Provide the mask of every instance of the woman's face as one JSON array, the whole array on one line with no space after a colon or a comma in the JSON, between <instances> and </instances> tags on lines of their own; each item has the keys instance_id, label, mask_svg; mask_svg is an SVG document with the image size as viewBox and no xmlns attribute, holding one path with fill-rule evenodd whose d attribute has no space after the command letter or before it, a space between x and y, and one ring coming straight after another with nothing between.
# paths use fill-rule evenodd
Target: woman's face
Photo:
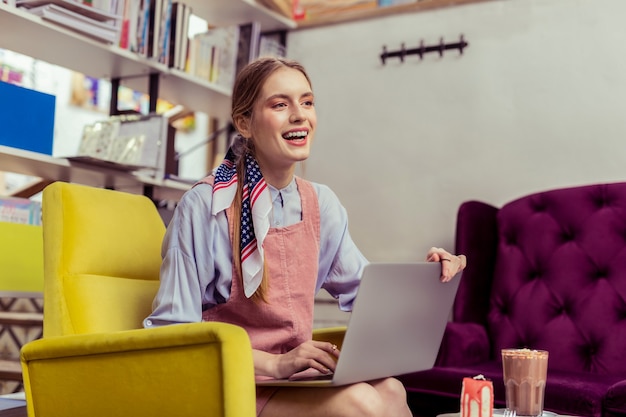
<instances>
[{"instance_id":1,"label":"woman's face","mask_svg":"<svg viewBox=\"0 0 626 417\"><path fill-rule=\"evenodd\" d=\"M265 82L253 110L250 125L250 136L255 146L255 155L264 176L281 173L285 170L294 170L296 162L302 161L308 158L316 126L316 114L314 104L314 97L307 79L299 70L283 67L274 72Z\"/></svg>"}]
</instances>

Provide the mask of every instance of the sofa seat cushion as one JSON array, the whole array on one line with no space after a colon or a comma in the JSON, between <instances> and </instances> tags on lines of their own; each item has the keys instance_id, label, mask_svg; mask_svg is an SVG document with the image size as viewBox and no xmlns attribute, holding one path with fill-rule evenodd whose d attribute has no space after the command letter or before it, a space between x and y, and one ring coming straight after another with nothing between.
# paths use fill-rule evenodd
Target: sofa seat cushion
<instances>
[{"instance_id":1,"label":"sofa seat cushion","mask_svg":"<svg viewBox=\"0 0 626 417\"><path fill-rule=\"evenodd\" d=\"M626 416L626 379L613 385L608 391L605 398L604 405L604 417Z\"/></svg>"},{"instance_id":2,"label":"sofa seat cushion","mask_svg":"<svg viewBox=\"0 0 626 417\"><path fill-rule=\"evenodd\" d=\"M475 376L481 374L486 378L493 381L494 389L494 408L505 408L505 392L502 377L502 366L500 361L491 361L480 364L464 367L437 367L421 372L398 376L406 387L410 406L420 410L428 409L437 410L434 414L442 412L458 412L463 378ZM602 375L585 372L579 373L549 369L545 392L544 409L560 414L591 416L598 417L602 416L602 406L605 393L625 377L612 375ZM617 395L613 402L618 408L624 406L624 401L618 401ZM616 387L614 391L626 392L626 386ZM626 409L621 409L622 413L626 413Z\"/></svg>"}]
</instances>

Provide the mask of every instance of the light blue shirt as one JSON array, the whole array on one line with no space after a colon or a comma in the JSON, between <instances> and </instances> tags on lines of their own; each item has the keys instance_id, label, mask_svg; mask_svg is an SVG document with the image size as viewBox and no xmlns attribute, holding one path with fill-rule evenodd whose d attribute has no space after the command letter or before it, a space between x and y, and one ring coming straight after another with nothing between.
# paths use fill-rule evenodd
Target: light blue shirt
<instances>
[{"instance_id":1,"label":"light blue shirt","mask_svg":"<svg viewBox=\"0 0 626 417\"><path fill-rule=\"evenodd\" d=\"M185 193L178 205L167 229L162 248L162 261L159 290L153 302L153 312L144 322L144 328L176 323L198 322L202 320L202 310L228 301L232 279L232 250L227 219L224 210L215 216L211 215L212 185L200 184ZM363 269L368 262L349 235L347 212L331 189L324 185L312 183L318 197L320 212L320 244L319 265L316 292L323 288L339 301L339 307L346 312L351 310ZM302 217L301 199L294 179L288 186L280 190L269 186L273 204L273 211L270 220L271 227L285 227L301 221Z\"/></svg>"}]
</instances>

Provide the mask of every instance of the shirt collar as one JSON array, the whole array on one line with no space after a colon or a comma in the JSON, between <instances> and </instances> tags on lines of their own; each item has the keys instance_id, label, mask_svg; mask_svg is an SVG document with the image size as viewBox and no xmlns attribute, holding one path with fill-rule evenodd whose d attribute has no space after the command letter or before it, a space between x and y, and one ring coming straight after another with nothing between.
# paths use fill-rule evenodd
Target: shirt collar
<instances>
[{"instance_id":1,"label":"shirt collar","mask_svg":"<svg viewBox=\"0 0 626 417\"><path fill-rule=\"evenodd\" d=\"M285 198L297 191L296 180L295 182L295 176L288 185L281 189L278 189L273 186L269 184L268 185L271 197L272 202L275 202L278 198L279 200L281 195Z\"/></svg>"}]
</instances>

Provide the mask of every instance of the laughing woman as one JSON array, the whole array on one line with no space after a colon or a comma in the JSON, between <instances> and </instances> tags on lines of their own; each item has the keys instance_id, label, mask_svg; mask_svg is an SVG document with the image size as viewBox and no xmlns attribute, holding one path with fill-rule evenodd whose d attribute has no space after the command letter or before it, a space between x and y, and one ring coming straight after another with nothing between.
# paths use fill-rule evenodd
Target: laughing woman
<instances>
[{"instance_id":1,"label":"laughing woman","mask_svg":"<svg viewBox=\"0 0 626 417\"><path fill-rule=\"evenodd\" d=\"M297 163L308 158L314 137L317 121L311 82L303 67L296 62L272 58L262 58L251 63L237 76L232 99L232 121L239 134L229 149L224 161L213 173L188 191L182 199L168 228L164 242L160 289L154 301L152 313L143 323L147 327L183 322L220 321L236 324L246 329L251 339L256 378L286 378L309 367L325 373L333 372L338 349L330 343L311 340L315 294L322 288L338 299L341 310L350 311L355 297L362 271L367 262L350 237L346 210L328 187L303 180L294 174ZM393 377L336 388L257 388L257 415L265 417L282 416L411 416L403 385ZM432 248L427 255L428 260L442 263L442 280L447 281L465 266L465 256L455 256L440 248Z\"/></svg>"}]
</instances>

